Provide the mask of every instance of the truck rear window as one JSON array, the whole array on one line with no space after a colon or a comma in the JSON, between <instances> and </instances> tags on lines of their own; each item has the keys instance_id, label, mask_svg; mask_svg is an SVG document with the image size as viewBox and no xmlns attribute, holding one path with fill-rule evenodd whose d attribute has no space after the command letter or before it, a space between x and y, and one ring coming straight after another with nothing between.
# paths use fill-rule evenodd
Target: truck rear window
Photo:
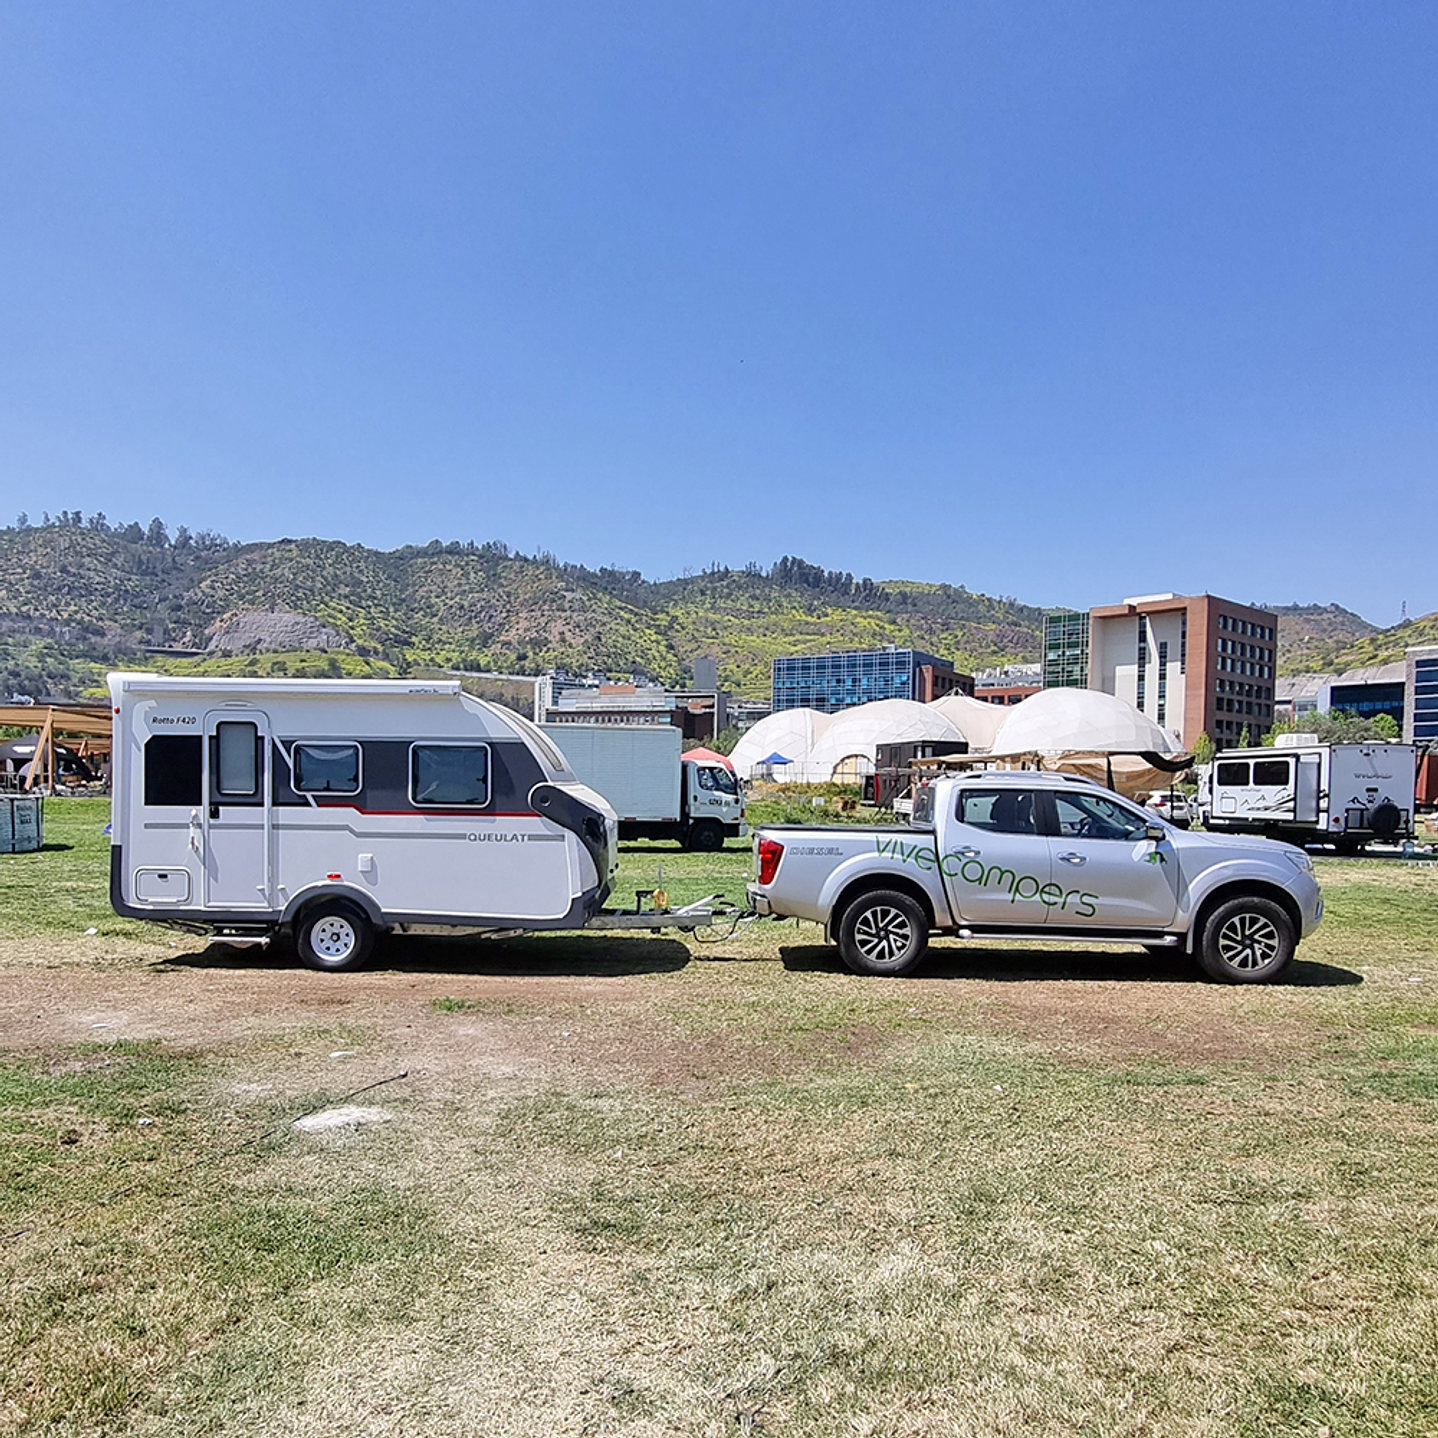
<instances>
[{"instance_id":1,"label":"truck rear window","mask_svg":"<svg viewBox=\"0 0 1438 1438\"><path fill-rule=\"evenodd\" d=\"M1034 796L1031 792L1005 788L1001 789L963 789L959 793L957 818L961 823L993 832L1024 834L1035 834Z\"/></svg>"}]
</instances>

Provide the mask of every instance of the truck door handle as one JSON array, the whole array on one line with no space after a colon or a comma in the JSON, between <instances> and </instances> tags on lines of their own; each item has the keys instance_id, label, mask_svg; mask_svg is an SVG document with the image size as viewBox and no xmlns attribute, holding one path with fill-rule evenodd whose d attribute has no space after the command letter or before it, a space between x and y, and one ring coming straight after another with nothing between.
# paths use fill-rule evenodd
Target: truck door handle
<instances>
[{"instance_id":1,"label":"truck door handle","mask_svg":"<svg viewBox=\"0 0 1438 1438\"><path fill-rule=\"evenodd\" d=\"M1072 852L1060 853L1057 857L1062 861L1076 866L1080 866L1086 863L1086 856Z\"/></svg>"},{"instance_id":2,"label":"truck door handle","mask_svg":"<svg viewBox=\"0 0 1438 1438\"><path fill-rule=\"evenodd\" d=\"M959 857L966 859L981 857L981 851L971 846L957 851Z\"/></svg>"}]
</instances>

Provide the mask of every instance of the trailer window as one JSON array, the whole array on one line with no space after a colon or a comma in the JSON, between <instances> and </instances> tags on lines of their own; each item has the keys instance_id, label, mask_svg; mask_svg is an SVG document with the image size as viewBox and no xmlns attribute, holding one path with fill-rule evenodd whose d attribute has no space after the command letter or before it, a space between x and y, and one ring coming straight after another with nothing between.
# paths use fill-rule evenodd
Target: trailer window
<instances>
[{"instance_id":1,"label":"trailer window","mask_svg":"<svg viewBox=\"0 0 1438 1438\"><path fill-rule=\"evenodd\" d=\"M416 805L483 806L489 802L489 746L439 745L415 745L411 748L411 798Z\"/></svg>"},{"instance_id":2,"label":"trailer window","mask_svg":"<svg viewBox=\"0 0 1438 1438\"><path fill-rule=\"evenodd\" d=\"M144 805L149 806L198 806L202 797L202 742L199 735L159 735L148 738L144 747Z\"/></svg>"},{"instance_id":3,"label":"trailer window","mask_svg":"<svg viewBox=\"0 0 1438 1438\"><path fill-rule=\"evenodd\" d=\"M1255 761L1253 768L1253 784L1260 786L1286 786L1290 781L1290 769L1289 760Z\"/></svg>"},{"instance_id":4,"label":"trailer window","mask_svg":"<svg viewBox=\"0 0 1438 1438\"><path fill-rule=\"evenodd\" d=\"M1218 785L1246 787L1250 782L1250 764L1246 762L1237 762L1231 761L1217 764L1217 781Z\"/></svg>"},{"instance_id":5,"label":"trailer window","mask_svg":"<svg viewBox=\"0 0 1438 1438\"><path fill-rule=\"evenodd\" d=\"M297 793L357 793L360 788L360 750L357 744L297 744L292 749L293 787Z\"/></svg>"},{"instance_id":6,"label":"trailer window","mask_svg":"<svg viewBox=\"0 0 1438 1438\"><path fill-rule=\"evenodd\" d=\"M218 794L231 797L254 797L258 792L258 726L250 722L223 722L216 725L217 758L215 787Z\"/></svg>"}]
</instances>

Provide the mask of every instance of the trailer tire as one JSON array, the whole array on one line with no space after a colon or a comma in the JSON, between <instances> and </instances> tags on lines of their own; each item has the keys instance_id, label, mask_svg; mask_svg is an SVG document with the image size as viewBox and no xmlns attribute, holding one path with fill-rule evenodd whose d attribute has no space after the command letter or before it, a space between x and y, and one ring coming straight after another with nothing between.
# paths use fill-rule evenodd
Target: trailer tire
<instances>
[{"instance_id":1,"label":"trailer tire","mask_svg":"<svg viewBox=\"0 0 1438 1438\"><path fill-rule=\"evenodd\" d=\"M358 967L370 956L374 941L374 929L365 915L355 904L336 899L319 902L305 911L295 931L296 945L301 961L310 968L328 972L337 972Z\"/></svg>"},{"instance_id":2,"label":"trailer tire","mask_svg":"<svg viewBox=\"0 0 1438 1438\"><path fill-rule=\"evenodd\" d=\"M724 844L724 835L722 826L715 821L707 820L695 823L689 830L687 846L691 851L709 853L721 851Z\"/></svg>"},{"instance_id":3,"label":"trailer tire","mask_svg":"<svg viewBox=\"0 0 1438 1438\"><path fill-rule=\"evenodd\" d=\"M1281 903L1255 895L1242 895L1218 904L1206 917L1197 949L1198 964L1203 973L1214 981L1238 984L1260 983L1275 980L1290 963L1297 945L1293 921Z\"/></svg>"},{"instance_id":4,"label":"trailer tire","mask_svg":"<svg viewBox=\"0 0 1438 1438\"><path fill-rule=\"evenodd\" d=\"M899 976L911 972L923 959L928 945L929 923L921 905L909 894L893 890L874 890L858 896L845 908L839 930L839 951L844 962L853 972L873 976Z\"/></svg>"}]
</instances>

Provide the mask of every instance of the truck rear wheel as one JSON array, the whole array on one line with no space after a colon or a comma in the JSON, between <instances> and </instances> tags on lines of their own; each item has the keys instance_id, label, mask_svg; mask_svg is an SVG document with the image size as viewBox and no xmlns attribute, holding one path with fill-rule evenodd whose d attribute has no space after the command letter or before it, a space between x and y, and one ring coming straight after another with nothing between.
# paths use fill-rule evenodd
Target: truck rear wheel
<instances>
[{"instance_id":1,"label":"truck rear wheel","mask_svg":"<svg viewBox=\"0 0 1438 1438\"><path fill-rule=\"evenodd\" d=\"M1216 981L1243 984L1267 982L1277 978L1291 961L1297 943L1292 921L1279 902L1255 896L1240 896L1219 904L1207 917L1198 948L1198 964L1205 975Z\"/></svg>"},{"instance_id":2,"label":"truck rear wheel","mask_svg":"<svg viewBox=\"0 0 1438 1438\"><path fill-rule=\"evenodd\" d=\"M920 963L926 951L929 934L928 920L921 906L910 895L898 891L878 890L861 895L846 908L840 925L839 950L846 965L856 973L879 976L897 976L909 973Z\"/></svg>"},{"instance_id":3,"label":"truck rear wheel","mask_svg":"<svg viewBox=\"0 0 1438 1438\"><path fill-rule=\"evenodd\" d=\"M321 901L306 911L296 931L296 946L302 962L313 969L334 972L358 967L370 955L374 938L372 926L357 906L342 900Z\"/></svg>"},{"instance_id":4,"label":"truck rear wheel","mask_svg":"<svg viewBox=\"0 0 1438 1438\"><path fill-rule=\"evenodd\" d=\"M687 846L690 850L700 852L717 852L723 848L724 840L724 833L721 825L711 820L706 820L694 824L689 830Z\"/></svg>"}]
</instances>

